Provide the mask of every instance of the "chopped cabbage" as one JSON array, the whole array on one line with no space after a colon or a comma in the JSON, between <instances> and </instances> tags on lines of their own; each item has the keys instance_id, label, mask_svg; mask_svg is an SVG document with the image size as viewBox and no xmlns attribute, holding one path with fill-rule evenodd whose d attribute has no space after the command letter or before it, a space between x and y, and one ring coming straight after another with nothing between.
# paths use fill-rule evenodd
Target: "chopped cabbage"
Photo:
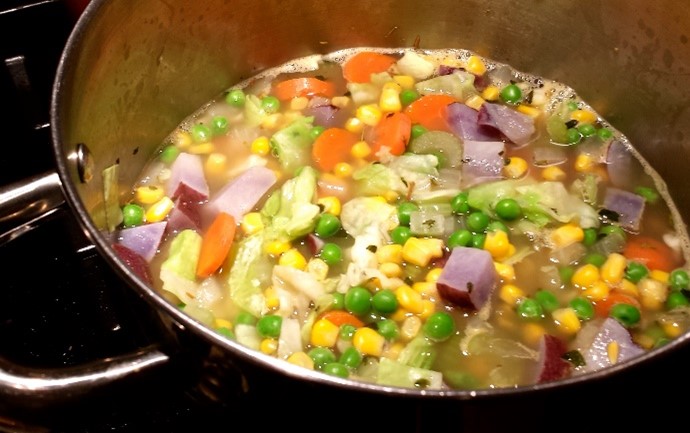
<instances>
[{"instance_id":1,"label":"chopped cabbage","mask_svg":"<svg viewBox=\"0 0 690 433\"><path fill-rule=\"evenodd\" d=\"M265 308L265 298L261 289L269 282L271 263L263 253L264 232L262 231L243 239L240 243L231 268L228 280L231 299L241 308L255 316L260 317Z\"/></svg>"},{"instance_id":2,"label":"chopped cabbage","mask_svg":"<svg viewBox=\"0 0 690 433\"><path fill-rule=\"evenodd\" d=\"M270 142L273 149L284 170L289 173L293 173L298 168L309 164L311 155L310 152L312 141L310 133L314 116L307 117L301 116L285 127L277 131L271 138Z\"/></svg>"}]
</instances>

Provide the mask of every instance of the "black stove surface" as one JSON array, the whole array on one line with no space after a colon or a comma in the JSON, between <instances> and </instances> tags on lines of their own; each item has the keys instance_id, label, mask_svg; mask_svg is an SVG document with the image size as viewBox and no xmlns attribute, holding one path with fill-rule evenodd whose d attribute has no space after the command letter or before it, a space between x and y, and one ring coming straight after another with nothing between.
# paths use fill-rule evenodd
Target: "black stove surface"
<instances>
[{"instance_id":1,"label":"black stove surface","mask_svg":"<svg viewBox=\"0 0 690 433\"><path fill-rule=\"evenodd\" d=\"M423 400L359 393L311 386L272 373L256 374L245 384L241 375L215 374L213 353L202 345L192 356L161 371L100 390L86 398L61 404L23 409L0 399L0 431L37 432L205 432L236 431L259 432L297 431L496 432L577 432L690 431L686 394L690 387L690 347L686 346L665 357L595 383L514 397L463 401ZM64 206L35 229L0 247L0 263L3 269L0 287L0 356L17 363L35 368L63 368L126 353L162 340L160 318L118 278L83 235L69 209ZM52 83L58 59L77 17L65 0L4 0L0 5L0 53L5 66L0 69L3 103L10 109L3 118L4 149L0 157L0 186L53 169L48 110Z\"/></svg>"}]
</instances>

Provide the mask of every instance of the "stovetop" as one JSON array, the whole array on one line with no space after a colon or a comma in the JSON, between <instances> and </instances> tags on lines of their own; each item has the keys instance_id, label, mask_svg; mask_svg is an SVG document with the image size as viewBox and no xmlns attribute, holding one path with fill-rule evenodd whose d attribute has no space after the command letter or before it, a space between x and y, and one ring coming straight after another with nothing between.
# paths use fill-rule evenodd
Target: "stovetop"
<instances>
[{"instance_id":1,"label":"stovetop","mask_svg":"<svg viewBox=\"0 0 690 433\"><path fill-rule=\"evenodd\" d=\"M202 351L196 360L102 390L87 398L50 407L20 410L0 400L0 431L37 432L102 432L329 431L465 432L524 431L575 432L690 431L685 415L690 381L686 366L690 363L690 347L684 347L670 355L613 377L567 389L509 397L465 401L425 400L344 392L339 389L298 386L293 379L269 375L255 383L241 384L241 375L226 382L214 381L212 356ZM1 280L0 325L1 356L19 364L39 368L64 368L125 353L161 340L159 317L117 277L84 236L66 205L31 231L0 247ZM2 119L3 149L0 159L0 186L55 169L50 144L49 108L51 85L60 54L77 16L66 0L5 0L0 7L0 54L5 66L0 68L2 102L10 109ZM205 391L210 383L221 389L222 400L211 399Z\"/></svg>"}]
</instances>

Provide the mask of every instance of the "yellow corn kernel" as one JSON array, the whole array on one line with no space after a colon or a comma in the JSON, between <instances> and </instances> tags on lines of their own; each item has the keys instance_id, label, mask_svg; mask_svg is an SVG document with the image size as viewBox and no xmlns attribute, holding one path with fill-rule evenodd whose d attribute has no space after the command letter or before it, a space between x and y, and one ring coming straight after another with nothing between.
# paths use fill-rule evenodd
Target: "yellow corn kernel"
<instances>
[{"instance_id":1,"label":"yellow corn kernel","mask_svg":"<svg viewBox=\"0 0 690 433\"><path fill-rule=\"evenodd\" d=\"M550 166L543 169L541 174L543 179L550 181L560 181L565 180L566 174L560 167L556 166Z\"/></svg>"},{"instance_id":2,"label":"yellow corn kernel","mask_svg":"<svg viewBox=\"0 0 690 433\"><path fill-rule=\"evenodd\" d=\"M145 185L147 186L138 187L135 192L136 201L142 204L152 204L157 202L163 198L165 194L164 189L154 185Z\"/></svg>"},{"instance_id":3,"label":"yellow corn kernel","mask_svg":"<svg viewBox=\"0 0 690 433\"><path fill-rule=\"evenodd\" d=\"M273 241L268 241L264 247L264 251L268 254L275 256L278 256L287 251L292 247L290 242L283 241L279 240Z\"/></svg>"},{"instance_id":4,"label":"yellow corn kernel","mask_svg":"<svg viewBox=\"0 0 690 433\"><path fill-rule=\"evenodd\" d=\"M600 274L599 269L594 265L589 263L584 265L583 265L576 269L571 279L572 283L578 286L583 288L588 287L593 284L600 279Z\"/></svg>"},{"instance_id":5,"label":"yellow corn kernel","mask_svg":"<svg viewBox=\"0 0 690 433\"><path fill-rule=\"evenodd\" d=\"M485 101L481 96L477 95L472 95L465 101L465 105L466 105L473 109L477 111L479 111L481 107L484 103Z\"/></svg>"},{"instance_id":6,"label":"yellow corn kernel","mask_svg":"<svg viewBox=\"0 0 690 433\"><path fill-rule=\"evenodd\" d=\"M503 171L508 178L515 179L523 177L527 173L528 167L526 160L520 157L510 157L508 164L504 166Z\"/></svg>"},{"instance_id":7,"label":"yellow corn kernel","mask_svg":"<svg viewBox=\"0 0 690 433\"><path fill-rule=\"evenodd\" d=\"M417 315L421 318L419 319L425 320L429 318L436 310L436 305L432 300L428 299L423 299L422 301L423 311Z\"/></svg>"},{"instance_id":8,"label":"yellow corn kernel","mask_svg":"<svg viewBox=\"0 0 690 433\"><path fill-rule=\"evenodd\" d=\"M364 124L370 126L374 126L379 123L383 115L381 109L375 104L364 104L366 105L359 106L356 111L356 118L360 120Z\"/></svg>"},{"instance_id":9,"label":"yellow corn kernel","mask_svg":"<svg viewBox=\"0 0 690 433\"><path fill-rule=\"evenodd\" d=\"M152 205L147 210L145 214L146 221L151 223L155 222L159 222L165 219L169 212L173 209L174 205L173 201L169 197L165 196L160 200Z\"/></svg>"},{"instance_id":10,"label":"yellow corn kernel","mask_svg":"<svg viewBox=\"0 0 690 433\"><path fill-rule=\"evenodd\" d=\"M618 342L614 340L614 341L609 342L607 346L607 355L609 360L611 364L615 364L618 360L620 349Z\"/></svg>"},{"instance_id":11,"label":"yellow corn kernel","mask_svg":"<svg viewBox=\"0 0 690 433\"><path fill-rule=\"evenodd\" d=\"M527 115L534 119L538 118L541 114L543 112L539 109L529 105L521 104L516 107L517 111Z\"/></svg>"},{"instance_id":12,"label":"yellow corn kernel","mask_svg":"<svg viewBox=\"0 0 690 433\"><path fill-rule=\"evenodd\" d=\"M386 262L379 265L378 270L382 273L387 277L391 278L395 278L400 277L403 273L403 269L399 264L391 262Z\"/></svg>"},{"instance_id":13,"label":"yellow corn kernel","mask_svg":"<svg viewBox=\"0 0 690 433\"><path fill-rule=\"evenodd\" d=\"M482 91L481 95L485 100L490 101L494 101L498 100L500 94L500 90L498 87L494 86L488 86Z\"/></svg>"},{"instance_id":14,"label":"yellow corn kernel","mask_svg":"<svg viewBox=\"0 0 690 433\"><path fill-rule=\"evenodd\" d=\"M515 271L513 266L509 264L506 264L498 262L494 262L494 266L498 275L502 278L504 282L511 282L515 280Z\"/></svg>"},{"instance_id":15,"label":"yellow corn kernel","mask_svg":"<svg viewBox=\"0 0 690 433\"><path fill-rule=\"evenodd\" d=\"M402 343L397 342L387 347L384 347L384 350L381 356L393 360L397 360L404 347Z\"/></svg>"},{"instance_id":16,"label":"yellow corn kernel","mask_svg":"<svg viewBox=\"0 0 690 433\"><path fill-rule=\"evenodd\" d=\"M278 342L276 339L272 338L266 338L261 341L260 346L260 350L264 353L269 355L274 354L277 350L278 346Z\"/></svg>"},{"instance_id":17,"label":"yellow corn kernel","mask_svg":"<svg viewBox=\"0 0 690 433\"><path fill-rule=\"evenodd\" d=\"M588 110L583 110L579 109L571 112L570 114L570 118L579 122L577 123L587 123L591 124L597 122L597 116L592 112Z\"/></svg>"},{"instance_id":18,"label":"yellow corn kernel","mask_svg":"<svg viewBox=\"0 0 690 433\"><path fill-rule=\"evenodd\" d=\"M381 263L389 263L402 264L403 260L402 255L402 245L396 244L388 244L378 248L375 254L378 262Z\"/></svg>"},{"instance_id":19,"label":"yellow corn kernel","mask_svg":"<svg viewBox=\"0 0 690 433\"><path fill-rule=\"evenodd\" d=\"M609 286L602 280L598 280L588 287L584 288L582 294L589 299L593 301L599 301L604 299L608 297L610 292Z\"/></svg>"},{"instance_id":20,"label":"yellow corn kernel","mask_svg":"<svg viewBox=\"0 0 690 433\"><path fill-rule=\"evenodd\" d=\"M209 154L204 166L207 174L213 175L217 175L222 174L225 170L227 166L227 157L225 154L214 152Z\"/></svg>"},{"instance_id":21,"label":"yellow corn kernel","mask_svg":"<svg viewBox=\"0 0 690 433\"><path fill-rule=\"evenodd\" d=\"M268 138L264 136L260 136L253 140L251 144L251 152L258 155L265 156L270 152L270 143Z\"/></svg>"},{"instance_id":22,"label":"yellow corn kernel","mask_svg":"<svg viewBox=\"0 0 690 433\"><path fill-rule=\"evenodd\" d=\"M546 329L541 324L532 322L526 322L522 327L522 335L524 340L529 344L535 346L537 345L542 337L546 333Z\"/></svg>"},{"instance_id":23,"label":"yellow corn kernel","mask_svg":"<svg viewBox=\"0 0 690 433\"><path fill-rule=\"evenodd\" d=\"M525 292L514 284L505 284L500 287L499 293L499 298L508 304L513 306L517 305L518 301L525 297Z\"/></svg>"},{"instance_id":24,"label":"yellow corn kernel","mask_svg":"<svg viewBox=\"0 0 690 433\"><path fill-rule=\"evenodd\" d=\"M353 167L348 163L344 162L340 162L335 165L333 169L333 172L337 177L341 178L345 178L351 176L353 171Z\"/></svg>"},{"instance_id":25,"label":"yellow corn kernel","mask_svg":"<svg viewBox=\"0 0 690 433\"><path fill-rule=\"evenodd\" d=\"M398 112L402 110L402 105L400 100L400 96L401 86L393 81L384 84L382 88L381 94L379 98L379 106L381 111L389 113L392 112Z\"/></svg>"},{"instance_id":26,"label":"yellow corn kernel","mask_svg":"<svg viewBox=\"0 0 690 433\"><path fill-rule=\"evenodd\" d=\"M359 141L353 145L350 152L353 157L358 158L365 158L371 154L371 148L367 142L362 140L363 141Z\"/></svg>"},{"instance_id":27,"label":"yellow corn kernel","mask_svg":"<svg viewBox=\"0 0 690 433\"><path fill-rule=\"evenodd\" d=\"M581 324L574 309L569 307L554 310L551 314L559 331L560 330L564 333L569 335L573 335L577 333L581 328Z\"/></svg>"},{"instance_id":28,"label":"yellow corn kernel","mask_svg":"<svg viewBox=\"0 0 690 433\"><path fill-rule=\"evenodd\" d=\"M576 159L574 167L576 171L581 172L588 172L592 170L595 166L595 162L592 157L586 154L582 153L576 157Z\"/></svg>"},{"instance_id":29,"label":"yellow corn kernel","mask_svg":"<svg viewBox=\"0 0 690 433\"><path fill-rule=\"evenodd\" d=\"M490 253L494 260L502 260L509 256L511 252L511 244L510 244L507 233L502 230L498 230L487 233L483 248ZM515 252L513 247L512 252Z\"/></svg>"},{"instance_id":30,"label":"yellow corn kernel","mask_svg":"<svg viewBox=\"0 0 690 433\"><path fill-rule=\"evenodd\" d=\"M383 353L383 349L385 342L385 338L372 329L367 327L360 327L355 332L352 339L353 346L360 352L365 355L379 356Z\"/></svg>"},{"instance_id":31,"label":"yellow corn kernel","mask_svg":"<svg viewBox=\"0 0 690 433\"><path fill-rule=\"evenodd\" d=\"M390 190L385 193L385 198L388 203L392 203L398 200L400 194L394 191Z\"/></svg>"},{"instance_id":32,"label":"yellow corn kernel","mask_svg":"<svg viewBox=\"0 0 690 433\"><path fill-rule=\"evenodd\" d=\"M214 324L216 329L221 328L225 328L231 330L233 329L233 323L228 320L220 318L215 318L214 320Z\"/></svg>"},{"instance_id":33,"label":"yellow corn kernel","mask_svg":"<svg viewBox=\"0 0 690 433\"><path fill-rule=\"evenodd\" d=\"M584 232L582 228L574 224L565 224L552 231L550 237L556 248L562 248L581 241L584 239Z\"/></svg>"},{"instance_id":34,"label":"yellow corn kernel","mask_svg":"<svg viewBox=\"0 0 690 433\"><path fill-rule=\"evenodd\" d=\"M351 98L347 96L336 96L332 98L331 99L331 104L336 107L341 108L341 109L346 108L350 105L351 101Z\"/></svg>"},{"instance_id":35,"label":"yellow corn kernel","mask_svg":"<svg viewBox=\"0 0 690 433\"><path fill-rule=\"evenodd\" d=\"M300 352L295 352L290 355L287 359L287 361L295 365L296 365L313 370L314 368L314 363L311 357L305 352L299 351Z\"/></svg>"},{"instance_id":36,"label":"yellow corn kernel","mask_svg":"<svg viewBox=\"0 0 690 433\"><path fill-rule=\"evenodd\" d=\"M364 123L359 119L355 117L351 118L349 118L345 123L345 129L349 131L350 132L357 134L362 132L364 125Z\"/></svg>"},{"instance_id":37,"label":"yellow corn kernel","mask_svg":"<svg viewBox=\"0 0 690 433\"><path fill-rule=\"evenodd\" d=\"M203 143L195 144L190 146L187 150L188 153L200 155L204 155L209 154L215 151L215 145L211 142L205 142Z\"/></svg>"},{"instance_id":38,"label":"yellow corn kernel","mask_svg":"<svg viewBox=\"0 0 690 433\"><path fill-rule=\"evenodd\" d=\"M652 349L655 343L655 342L654 338L650 337L649 335L643 334L637 334L633 337L635 343L641 346L645 349L648 350Z\"/></svg>"},{"instance_id":39,"label":"yellow corn kernel","mask_svg":"<svg viewBox=\"0 0 690 433\"><path fill-rule=\"evenodd\" d=\"M440 239L432 238L418 239L420 238L411 237L404 243L402 251L402 256L405 261L412 264L423 267L427 266L432 258L440 258L443 254L443 241Z\"/></svg>"},{"instance_id":40,"label":"yellow corn kernel","mask_svg":"<svg viewBox=\"0 0 690 433\"><path fill-rule=\"evenodd\" d=\"M175 133L172 138L172 143L181 149L185 149L191 145L193 141L192 137L190 133L186 131L178 129Z\"/></svg>"},{"instance_id":41,"label":"yellow corn kernel","mask_svg":"<svg viewBox=\"0 0 690 433\"><path fill-rule=\"evenodd\" d=\"M665 284L657 280L650 277L647 277L638 282L637 288L638 287L640 302L643 307L650 310L659 310L663 307L668 295L668 290Z\"/></svg>"},{"instance_id":42,"label":"yellow corn kernel","mask_svg":"<svg viewBox=\"0 0 690 433\"><path fill-rule=\"evenodd\" d=\"M291 98L290 104L290 108L291 110L300 111L304 109L308 106L309 99L308 98L303 96L299 96L292 99Z\"/></svg>"},{"instance_id":43,"label":"yellow corn kernel","mask_svg":"<svg viewBox=\"0 0 690 433\"><path fill-rule=\"evenodd\" d=\"M163 183L164 183L168 181L170 179L171 175L171 171L170 169L166 167L167 168L162 168L156 177L157 181Z\"/></svg>"},{"instance_id":44,"label":"yellow corn kernel","mask_svg":"<svg viewBox=\"0 0 690 433\"><path fill-rule=\"evenodd\" d=\"M421 329L422 325L422 320L417 316L409 316L404 319L400 327L400 337L404 340L411 340L418 335Z\"/></svg>"},{"instance_id":45,"label":"yellow corn kernel","mask_svg":"<svg viewBox=\"0 0 690 433\"><path fill-rule=\"evenodd\" d=\"M415 80L412 76L406 75L396 75L394 76L393 77L393 81L399 85L403 89L411 89L413 88L415 84Z\"/></svg>"},{"instance_id":46,"label":"yellow corn kernel","mask_svg":"<svg viewBox=\"0 0 690 433\"><path fill-rule=\"evenodd\" d=\"M664 284L668 284L669 277L669 273L661 270L655 269L650 272L649 277Z\"/></svg>"},{"instance_id":47,"label":"yellow corn kernel","mask_svg":"<svg viewBox=\"0 0 690 433\"><path fill-rule=\"evenodd\" d=\"M323 211L339 217L341 210L341 202L339 198L335 196L325 196L317 200L317 204L323 206Z\"/></svg>"},{"instance_id":48,"label":"yellow corn kernel","mask_svg":"<svg viewBox=\"0 0 690 433\"><path fill-rule=\"evenodd\" d=\"M296 269L303 270L306 268L307 262L304 256L295 248L291 248L280 255L279 261L278 261L280 265L292 267Z\"/></svg>"},{"instance_id":49,"label":"yellow corn kernel","mask_svg":"<svg viewBox=\"0 0 690 433\"><path fill-rule=\"evenodd\" d=\"M435 283L439 278L443 271L443 268L437 267L432 269L427 273L425 277L425 281L429 282L433 282Z\"/></svg>"},{"instance_id":50,"label":"yellow corn kernel","mask_svg":"<svg viewBox=\"0 0 690 433\"><path fill-rule=\"evenodd\" d=\"M675 338L681 335L683 331L679 324L674 321L668 320L660 323L662 329L666 335L670 338Z\"/></svg>"},{"instance_id":51,"label":"yellow corn kernel","mask_svg":"<svg viewBox=\"0 0 690 433\"><path fill-rule=\"evenodd\" d=\"M241 228L244 234L248 236L256 233L263 230L264 226L261 214L258 212L249 212L243 216L241 223Z\"/></svg>"},{"instance_id":52,"label":"yellow corn kernel","mask_svg":"<svg viewBox=\"0 0 690 433\"><path fill-rule=\"evenodd\" d=\"M472 74L482 76L486 71L486 67L482 59L475 55L471 55L468 59L465 69Z\"/></svg>"},{"instance_id":53,"label":"yellow corn kernel","mask_svg":"<svg viewBox=\"0 0 690 433\"><path fill-rule=\"evenodd\" d=\"M617 291L618 290L626 294L635 297L633 298L638 298L639 296L639 292L636 284L626 279L624 279L619 283Z\"/></svg>"},{"instance_id":54,"label":"yellow corn kernel","mask_svg":"<svg viewBox=\"0 0 690 433\"><path fill-rule=\"evenodd\" d=\"M426 297L435 298L438 296L437 286L435 282L421 281L413 283L412 288L417 292Z\"/></svg>"},{"instance_id":55,"label":"yellow corn kernel","mask_svg":"<svg viewBox=\"0 0 690 433\"><path fill-rule=\"evenodd\" d=\"M420 293L417 292L407 285L403 285L395 289L396 299L401 307L410 312L416 314L421 314L424 310L423 300Z\"/></svg>"},{"instance_id":56,"label":"yellow corn kernel","mask_svg":"<svg viewBox=\"0 0 690 433\"><path fill-rule=\"evenodd\" d=\"M319 258L311 258L307 264L306 270L311 274L315 276L318 281L324 281L328 275L329 270L329 266L326 262Z\"/></svg>"},{"instance_id":57,"label":"yellow corn kernel","mask_svg":"<svg viewBox=\"0 0 690 433\"><path fill-rule=\"evenodd\" d=\"M611 285L616 285L622 281L627 263L626 257L618 253L612 253L607 258L600 270L601 278L607 283Z\"/></svg>"},{"instance_id":58,"label":"yellow corn kernel","mask_svg":"<svg viewBox=\"0 0 690 433\"><path fill-rule=\"evenodd\" d=\"M335 345L339 335L339 326L326 319L319 319L313 324L310 336L310 341L313 346L330 347Z\"/></svg>"},{"instance_id":59,"label":"yellow corn kernel","mask_svg":"<svg viewBox=\"0 0 690 433\"><path fill-rule=\"evenodd\" d=\"M270 310L277 310L280 306L280 299L277 294L274 288L270 287L264 290L265 306Z\"/></svg>"},{"instance_id":60,"label":"yellow corn kernel","mask_svg":"<svg viewBox=\"0 0 690 433\"><path fill-rule=\"evenodd\" d=\"M261 127L265 128L270 130L278 128L283 120L283 114L279 113L274 113L266 116L261 122Z\"/></svg>"},{"instance_id":61,"label":"yellow corn kernel","mask_svg":"<svg viewBox=\"0 0 690 433\"><path fill-rule=\"evenodd\" d=\"M394 313L389 316L390 319L395 321L399 323L404 321L407 317L411 317L412 313L408 311L403 308L398 308Z\"/></svg>"}]
</instances>

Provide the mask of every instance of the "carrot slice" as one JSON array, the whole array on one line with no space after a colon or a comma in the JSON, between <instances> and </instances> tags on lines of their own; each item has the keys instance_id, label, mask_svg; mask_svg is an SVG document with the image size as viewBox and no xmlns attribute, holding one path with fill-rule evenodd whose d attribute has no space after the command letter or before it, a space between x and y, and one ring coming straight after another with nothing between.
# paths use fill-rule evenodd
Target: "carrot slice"
<instances>
[{"instance_id":1,"label":"carrot slice","mask_svg":"<svg viewBox=\"0 0 690 433\"><path fill-rule=\"evenodd\" d=\"M629 260L636 261L644 264L651 270L658 269L669 273L679 265L671 248L663 242L653 238L645 236L636 236L634 237L629 237L623 252L623 255Z\"/></svg>"},{"instance_id":2,"label":"carrot slice","mask_svg":"<svg viewBox=\"0 0 690 433\"><path fill-rule=\"evenodd\" d=\"M391 154L396 155L401 155L405 150L411 134L411 129L412 123L410 117L403 113L393 113L383 118L373 129L372 150L373 156L384 146L388 147Z\"/></svg>"},{"instance_id":3,"label":"carrot slice","mask_svg":"<svg viewBox=\"0 0 690 433\"><path fill-rule=\"evenodd\" d=\"M611 308L615 305L620 303L624 303L635 306L639 309L641 306L639 302L633 297L629 295L623 293L612 291L607 297L602 300L594 302L595 314L599 317L608 317Z\"/></svg>"},{"instance_id":4,"label":"carrot slice","mask_svg":"<svg viewBox=\"0 0 690 433\"><path fill-rule=\"evenodd\" d=\"M326 81L311 77L306 77L302 78L296 78L283 81L273 86L273 94L279 99L284 101L303 96L310 96L319 95L330 98L335 95L335 85L331 82Z\"/></svg>"},{"instance_id":5,"label":"carrot slice","mask_svg":"<svg viewBox=\"0 0 690 433\"><path fill-rule=\"evenodd\" d=\"M446 117L447 119L446 109L449 104L456 102L454 98L448 95L438 94L430 94L421 97L408 105L404 111L413 123L422 125L429 130L440 130L450 132Z\"/></svg>"},{"instance_id":6,"label":"carrot slice","mask_svg":"<svg viewBox=\"0 0 690 433\"><path fill-rule=\"evenodd\" d=\"M236 222L233 216L224 212L220 212L209 227L202 239L202 244L196 272L198 278L205 278L217 271L225 260L233 243L236 227Z\"/></svg>"},{"instance_id":7,"label":"carrot slice","mask_svg":"<svg viewBox=\"0 0 690 433\"><path fill-rule=\"evenodd\" d=\"M335 127L324 130L317 138L314 142L312 148L312 158L322 171L331 171L337 163L343 162L349 158L350 152L352 147L358 140L358 136L342 128Z\"/></svg>"},{"instance_id":8,"label":"carrot slice","mask_svg":"<svg viewBox=\"0 0 690 433\"><path fill-rule=\"evenodd\" d=\"M330 310L321 314L320 318L325 319L338 326L341 326L345 324L349 324L359 328L360 327L364 326L364 323L358 318L351 313L343 310Z\"/></svg>"},{"instance_id":9,"label":"carrot slice","mask_svg":"<svg viewBox=\"0 0 690 433\"><path fill-rule=\"evenodd\" d=\"M359 52L350 58L342 67L344 77L348 82L363 83L368 83L371 79L371 74L383 72L389 69L396 61L395 57L374 52Z\"/></svg>"}]
</instances>

